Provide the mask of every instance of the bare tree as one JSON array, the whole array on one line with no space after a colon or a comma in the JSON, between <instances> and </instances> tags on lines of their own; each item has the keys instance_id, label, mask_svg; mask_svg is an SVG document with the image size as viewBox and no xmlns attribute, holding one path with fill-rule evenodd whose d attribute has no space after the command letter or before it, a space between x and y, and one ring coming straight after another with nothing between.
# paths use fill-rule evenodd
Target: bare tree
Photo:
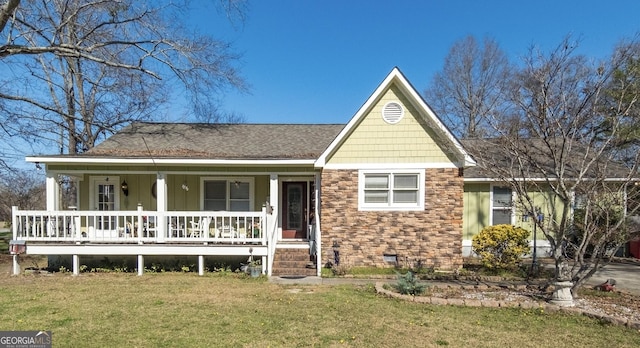
<instances>
[{"instance_id":1,"label":"bare tree","mask_svg":"<svg viewBox=\"0 0 640 348\"><path fill-rule=\"evenodd\" d=\"M508 59L495 40L485 37L480 45L472 35L467 37L453 44L445 60L443 70L435 74L429 88L424 92L427 100L451 130L458 136L471 138L480 137L486 135L488 130L487 119L503 107L503 94L506 89L510 69Z\"/></svg>"},{"instance_id":2,"label":"bare tree","mask_svg":"<svg viewBox=\"0 0 640 348\"><path fill-rule=\"evenodd\" d=\"M12 206L19 206L25 209L45 209L45 185L43 177L32 171L27 171L11 170L3 173L0 177L0 221L11 221L12 215Z\"/></svg>"},{"instance_id":3,"label":"bare tree","mask_svg":"<svg viewBox=\"0 0 640 348\"><path fill-rule=\"evenodd\" d=\"M9 1L0 8L0 19L9 18L1 28L0 62L7 73L0 80L0 109L7 134L58 146L60 153L79 153L92 148L100 139L133 121L162 118L165 111L175 99L185 99L199 120L218 121L227 117L217 109L218 99L227 88L245 89L245 84L234 65L239 57L233 53L228 43L192 33L182 26L187 2L181 4L169 1L140 2L129 0L100 0L90 1L70 0L32 1ZM237 18L245 8L243 0L220 1L229 15Z\"/></svg>"},{"instance_id":4,"label":"bare tree","mask_svg":"<svg viewBox=\"0 0 640 348\"><path fill-rule=\"evenodd\" d=\"M612 103L617 95L607 92L607 87L614 83L616 73L628 58L636 54L635 45L621 46L606 63L590 64L586 58L575 53L576 44L567 37L552 53L546 54L531 50L523 68L513 77L510 98L513 113L491 120L496 137L482 141L482 145L471 150L485 169L497 178L510 185L517 194L517 214L528 215L541 209L547 213L544 220L533 219L550 244L556 264L556 277L574 281L573 290L579 287L613 257L613 252L638 232L630 227L627 217L639 213L637 185L639 158L638 153L626 163L622 161L621 149L616 143L625 128L625 118L634 107L640 91L631 84L619 96L625 95L625 102ZM568 269L565 261L568 256L573 261ZM574 246L568 253L567 246Z\"/></svg>"},{"instance_id":5,"label":"bare tree","mask_svg":"<svg viewBox=\"0 0 640 348\"><path fill-rule=\"evenodd\" d=\"M0 7L0 31L1 33L4 29L9 19L14 13L17 7L19 6L20 0L8 0L1 6Z\"/></svg>"}]
</instances>

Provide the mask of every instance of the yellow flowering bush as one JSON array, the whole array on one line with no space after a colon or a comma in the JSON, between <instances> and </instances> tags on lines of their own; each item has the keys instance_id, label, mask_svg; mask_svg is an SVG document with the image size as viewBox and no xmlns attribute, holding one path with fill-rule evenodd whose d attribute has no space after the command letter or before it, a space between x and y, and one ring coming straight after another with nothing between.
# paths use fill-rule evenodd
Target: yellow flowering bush
<instances>
[{"instance_id":1,"label":"yellow flowering bush","mask_svg":"<svg viewBox=\"0 0 640 348\"><path fill-rule=\"evenodd\" d=\"M472 240L472 245L474 252L480 256L483 265L490 269L512 269L517 266L522 256L528 253L530 249L528 240L529 232L522 228L506 224L485 227L480 233L474 236Z\"/></svg>"}]
</instances>

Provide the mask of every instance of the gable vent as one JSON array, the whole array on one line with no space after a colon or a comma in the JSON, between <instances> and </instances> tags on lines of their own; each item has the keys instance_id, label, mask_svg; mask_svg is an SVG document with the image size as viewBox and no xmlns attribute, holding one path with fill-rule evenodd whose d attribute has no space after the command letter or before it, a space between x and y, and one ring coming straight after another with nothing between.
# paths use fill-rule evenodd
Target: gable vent
<instances>
[{"instance_id":1,"label":"gable vent","mask_svg":"<svg viewBox=\"0 0 640 348\"><path fill-rule=\"evenodd\" d=\"M389 102L384 105L382 112L382 117L384 121L390 124L396 124L401 120L404 115L404 110L401 104L397 102Z\"/></svg>"}]
</instances>

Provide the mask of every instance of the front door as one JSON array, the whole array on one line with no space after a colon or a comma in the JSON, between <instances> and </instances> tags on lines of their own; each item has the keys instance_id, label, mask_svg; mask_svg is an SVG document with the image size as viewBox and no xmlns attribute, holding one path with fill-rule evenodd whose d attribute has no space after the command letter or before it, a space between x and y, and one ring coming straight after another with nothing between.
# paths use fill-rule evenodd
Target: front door
<instances>
[{"instance_id":1,"label":"front door","mask_svg":"<svg viewBox=\"0 0 640 348\"><path fill-rule=\"evenodd\" d=\"M119 209L118 205L119 193L118 191L119 187L118 180L111 179L107 178L108 179L96 180L94 182L94 209L101 211L113 211ZM115 217L107 217L98 215L95 227L98 230L116 230L117 226Z\"/></svg>"},{"instance_id":2,"label":"front door","mask_svg":"<svg viewBox=\"0 0 640 348\"><path fill-rule=\"evenodd\" d=\"M283 216L282 235L282 239L307 239L307 229L308 213L309 213L307 196L308 182L283 182L283 208L282 212Z\"/></svg>"}]
</instances>

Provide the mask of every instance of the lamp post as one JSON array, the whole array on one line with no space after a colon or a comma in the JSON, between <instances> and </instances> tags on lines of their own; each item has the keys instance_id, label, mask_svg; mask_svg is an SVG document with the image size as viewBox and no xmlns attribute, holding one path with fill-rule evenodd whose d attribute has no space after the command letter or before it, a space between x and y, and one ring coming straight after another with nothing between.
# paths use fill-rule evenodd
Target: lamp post
<instances>
[{"instance_id":1,"label":"lamp post","mask_svg":"<svg viewBox=\"0 0 640 348\"><path fill-rule=\"evenodd\" d=\"M533 218L533 242L532 263L531 272L533 273L537 272L538 265L537 262L537 224L542 222L544 219L544 215L539 207L534 207L534 211L528 211L523 217L523 221L528 221L529 217Z\"/></svg>"}]
</instances>

